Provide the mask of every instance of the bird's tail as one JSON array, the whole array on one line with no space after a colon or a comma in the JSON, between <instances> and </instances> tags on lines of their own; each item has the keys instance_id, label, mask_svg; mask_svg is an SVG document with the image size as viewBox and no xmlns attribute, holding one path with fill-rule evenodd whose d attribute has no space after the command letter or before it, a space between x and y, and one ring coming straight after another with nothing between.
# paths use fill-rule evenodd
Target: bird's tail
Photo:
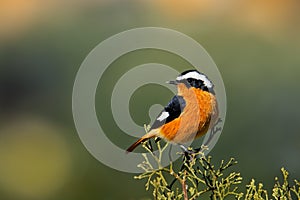
<instances>
[{"instance_id":1,"label":"bird's tail","mask_svg":"<svg viewBox=\"0 0 300 200\"><path fill-rule=\"evenodd\" d=\"M126 151L126 153L132 152L139 144L147 140L148 139L152 138L157 136L157 135L156 131L153 130L146 134L142 137L139 139L129 147Z\"/></svg>"}]
</instances>

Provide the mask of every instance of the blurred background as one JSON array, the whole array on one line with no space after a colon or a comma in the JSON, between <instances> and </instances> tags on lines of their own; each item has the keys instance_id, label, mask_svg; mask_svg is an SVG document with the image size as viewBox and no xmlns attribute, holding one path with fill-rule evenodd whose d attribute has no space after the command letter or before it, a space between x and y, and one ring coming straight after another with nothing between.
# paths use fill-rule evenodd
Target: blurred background
<instances>
[{"instance_id":1,"label":"blurred background","mask_svg":"<svg viewBox=\"0 0 300 200\"><path fill-rule=\"evenodd\" d=\"M284 165L293 178L300 179L300 133L299 129L300 117L300 86L299 82L300 68L300 2L296 0L248 0L244 1L194 0L185 1L175 0L146 0L142 1L106 0L75 0L71 1L47 0L0 0L0 199L37 199L42 200L77 199L149 199L152 194L144 190L144 181L133 180L133 174L126 174L106 167L91 156L82 144L74 127L71 104L73 82L80 65L89 52L100 42L114 34L136 27L155 26L174 29L190 36L203 45L216 63L223 77L227 93L228 109L224 130L217 144L211 152L216 164L222 159L235 158L240 162L235 169L241 171L245 185L254 177L257 181L263 181L266 188L273 186L275 176L280 176L280 168ZM106 112L113 83L125 72L138 64L153 62L167 64L179 70L189 68L188 64L171 54L154 50L147 50L134 52L122 57L113 63L105 79L100 82L97 94L97 115L112 134L108 136L117 144L125 149L134 139L126 136L116 127L111 114ZM129 105L133 118L140 126L149 121L147 113L150 105L154 103L165 104L173 95L151 85L140 88L132 97L135 101ZM158 95L151 101L146 94ZM160 92L151 93L155 90Z\"/></svg>"}]
</instances>

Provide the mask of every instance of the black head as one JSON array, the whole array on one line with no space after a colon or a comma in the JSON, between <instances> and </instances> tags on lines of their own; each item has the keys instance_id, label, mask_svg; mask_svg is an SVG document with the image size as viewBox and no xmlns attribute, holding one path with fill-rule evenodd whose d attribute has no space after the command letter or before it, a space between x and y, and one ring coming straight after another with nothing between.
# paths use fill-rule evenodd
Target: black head
<instances>
[{"instance_id":1,"label":"black head","mask_svg":"<svg viewBox=\"0 0 300 200\"><path fill-rule=\"evenodd\" d=\"M208 78L205 74L201 73L196 70L188 70L183 72L177 77L175 82L178 83L184 83L188 88L193 87L215 94L213 89L214 85L213 84Z\"/></svg>"}]
</instances>

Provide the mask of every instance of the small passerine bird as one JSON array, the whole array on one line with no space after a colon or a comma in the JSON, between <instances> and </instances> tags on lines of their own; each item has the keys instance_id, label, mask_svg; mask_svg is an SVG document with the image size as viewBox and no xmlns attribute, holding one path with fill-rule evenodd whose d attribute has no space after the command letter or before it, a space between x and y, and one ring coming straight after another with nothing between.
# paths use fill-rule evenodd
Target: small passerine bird
<instances>
[{"instance_id":1,"label":"small passerine bird","mask_svg":"<svg viewBox=\"0 0 300 200\"><path fill-rule=\"evenodd\" d=\"M218 107L213 84L206 75L196 70L187 70L180 74L175 81L168 81L167 83L173 84L177 86L178 93L171 100L161 113L158 116L148 132L134 143L127 149L127 152L131 152L141 143L151 138L156 137L161 138L168 142L181 145L191 141L198 137L202 136L208 132L211 124L215 124L218 118Z\"/></svg>"}]
</instances>

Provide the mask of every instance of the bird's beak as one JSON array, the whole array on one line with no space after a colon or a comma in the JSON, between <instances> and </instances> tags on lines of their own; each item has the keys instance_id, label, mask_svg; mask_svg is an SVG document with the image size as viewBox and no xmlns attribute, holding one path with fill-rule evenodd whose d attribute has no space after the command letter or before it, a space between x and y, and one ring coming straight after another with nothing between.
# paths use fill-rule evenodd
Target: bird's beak
<instances>
[{"instance_id":1,"label":"bird's beak","mask_svg":"<svg viewBox=\"0 0 300 200\"><path fill-rule=\"evenodd\" d=\"M165 83L177 85L178 84L177 81L168 81Z\"/></svg>"}]
</instances>

